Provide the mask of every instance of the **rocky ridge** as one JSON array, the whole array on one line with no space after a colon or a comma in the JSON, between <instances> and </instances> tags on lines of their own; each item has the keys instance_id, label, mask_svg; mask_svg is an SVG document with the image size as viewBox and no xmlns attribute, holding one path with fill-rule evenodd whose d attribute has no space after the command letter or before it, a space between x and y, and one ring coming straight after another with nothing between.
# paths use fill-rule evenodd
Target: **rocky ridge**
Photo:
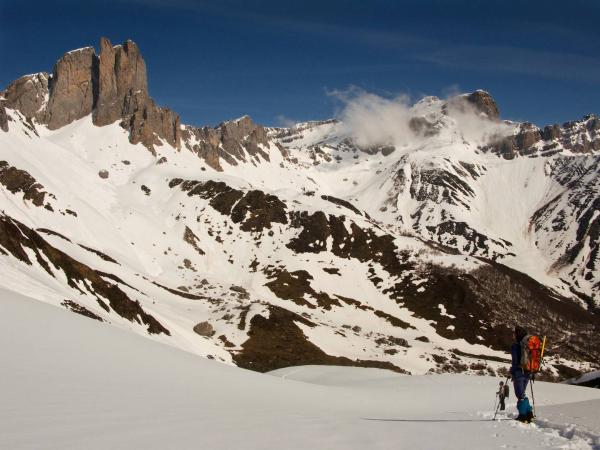
<instances>
[{"instance_id":1,"label":"rocky ridge","mask_svg":"<svg viewBox=\"0 0 600 450\"><path fill-rule=\"evenodd\" d=\"M555 124L545 126L541 128L529 123L520 123L514 134L488 146L486 150L492 151L508 159L512 159L518 156L539 157L537 156L547 157L558 153L589 154L600 150L600 118L594 115L588 115L577 121L566 122L562 125Z\"/></svg>"}]
</instances>

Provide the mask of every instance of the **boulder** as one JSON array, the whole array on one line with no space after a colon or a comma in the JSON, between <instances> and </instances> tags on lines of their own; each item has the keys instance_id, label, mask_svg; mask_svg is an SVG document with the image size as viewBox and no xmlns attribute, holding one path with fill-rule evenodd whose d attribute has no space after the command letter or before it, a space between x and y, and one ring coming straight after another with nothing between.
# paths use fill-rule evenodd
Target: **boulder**
<instances>
[{"instance_id":1,"label":"boulder","mask_svg":"<svg viewBox=\"0 0 600 450\"><path fill-rule=\"evenodd\" d=\"M206 321L199 323L195 326L194 325L193 331L200 335L200 336L209 337L215 334L215 333L214 329L212 325Z\"/></svg>"}]
</instances>

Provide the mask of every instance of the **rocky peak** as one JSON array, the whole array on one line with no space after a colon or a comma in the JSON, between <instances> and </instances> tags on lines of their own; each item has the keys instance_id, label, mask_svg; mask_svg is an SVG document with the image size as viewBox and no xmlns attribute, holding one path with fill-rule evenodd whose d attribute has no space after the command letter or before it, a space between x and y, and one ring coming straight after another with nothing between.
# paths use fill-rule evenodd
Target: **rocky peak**
<instances>
[{"instance_id":1,"label":"rocky peak","mask_svg":"<svg viewBox=\"0 0 600 450\"><path fill-rule=\"evenodd\" d=\"M157 106L148 95L146 66L138 46L130 39L121 45L113 46L107 38L102 38L100 42L100 56L96 54L93 47L86 47L68 52L55 63L52 76L43 73L22 77L10 84L5 93L5 106L19 111L26 117L47 125L51 129L57 129L92 113L94 125L103 126L119 120L122 126L130 131L130 142L141 143L152 151L155 145L161 145L162 140L179 149L180 144L180 129L179 116L171 110ZM2 124L2 129L8 127Z\"/></svg>"},{"instance_id":2,"label":"rocky peak","mask_svg":"<svg viewBox=\"0 0 600 450\"><path fill-rule=\"evenodd\" d=\"M469 103L475 107L477 111L486 114L489 119L494 120L499 120L500 113L496 103L492 97L488 92L481 90L477 90L470 94L466 95L465 99Z\"/></svg>"},{"instance_id":3,"label":"rocky peak","mask_svg":"<svg viewBox=\"0 0 600 450\"><path fill-rule=\"evenodd\" d=\"M100 44L98 87L98 98L94 114L94 123L99 126L107 125L135 112L135 108L141 103L145 103L148 97L146 68L145 63L136 44L129 40L122 45L113 47L108 38L102 38Z\"/></svg>"},{"instance_id":4,"label":"rocky peak","mask_svg":"<svg viewBox=\"0 0 600 450\"><path fill-rule=\"evenodd\" d=\"M442 105L441 110L443 114L452 115L453 111L461 113L465 113L473 110L477 113L485 116L490 120L495 121L499 121L499 110L495 101L488 92L482 90L478 90L469 94L463 94L450 98L447 102ZM426 99L431 103L435 103L435 97L427 97ZM417 104L423 106L423 103L420 102Z\"/></svg>"}]
</instances>

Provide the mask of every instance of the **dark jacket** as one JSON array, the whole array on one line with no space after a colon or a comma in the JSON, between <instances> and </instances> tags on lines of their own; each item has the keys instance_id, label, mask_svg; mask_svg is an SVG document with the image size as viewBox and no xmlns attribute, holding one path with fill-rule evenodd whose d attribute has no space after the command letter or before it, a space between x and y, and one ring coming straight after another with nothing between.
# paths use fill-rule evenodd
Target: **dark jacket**
<instances>
[{"instance_id":1,"label":"dark jacket","mask_svg":"<svg viewBox=\"0 0 600 450\"><path fill-rule=\"evenodd\" d=\"M521 361L521 347L519 342L514 342L511 346L511 355L512 361L510 371L511 377L516 378L525 376L524 372L520 365Z\"/></svg>"}]
</instances>

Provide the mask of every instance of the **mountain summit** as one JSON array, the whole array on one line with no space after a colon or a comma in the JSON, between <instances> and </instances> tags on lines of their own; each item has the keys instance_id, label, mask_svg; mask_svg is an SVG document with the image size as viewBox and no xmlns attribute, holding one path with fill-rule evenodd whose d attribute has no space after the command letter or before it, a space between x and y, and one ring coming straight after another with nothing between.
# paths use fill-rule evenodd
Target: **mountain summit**
<instances>
[{"instance_id":1,"label":"mountain summit","mask_svg":"<svg viewBox=\"0 0 600 450\"><path fill-rule=\"evenodd\" d=\"M102 38L100 42L100 55L96 54L93 47L87 47L67 52L55 65L52 74L42 73L24 76L10 84L4 93L6 107L19 110L26 118L35 119L38 123L47 125L50 130L58 129L92 113L94 125L100 126L107 125L117 121L130 132L130 142L134 144L140 142L149 148L160 143L161 138L176 148L180 146L179 116L168 109L157 106L148 94L146 69L145 63L136 44L129 39L121 45L113 46L108 39Z\"/></svg>"}]
</instances>

